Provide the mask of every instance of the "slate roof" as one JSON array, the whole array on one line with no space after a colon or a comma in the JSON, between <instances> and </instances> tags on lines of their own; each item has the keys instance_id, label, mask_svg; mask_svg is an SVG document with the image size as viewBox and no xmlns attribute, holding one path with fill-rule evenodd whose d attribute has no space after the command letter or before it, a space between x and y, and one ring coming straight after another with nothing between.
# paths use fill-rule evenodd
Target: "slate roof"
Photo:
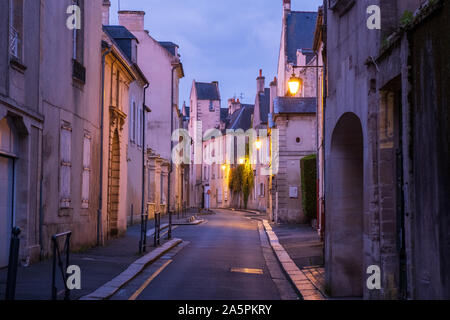
<instances>
[{"instance_id":1,"label":"slate roof","mask_svg":"<svg viewBox=\"0 0 450 320\"><path fill-rule=\"evenodd\" d=\"M270 111L270 88L265 88L264 93L259 93L259 107L260 119L261 123L267 123L268 119L268 114Z\"/></svg>"},{"instance_id":2,"label":"slate roof","mask_svg":"<svg viewBox=\"0 0 450 320\"><path fill-rule=\"evenodd\" d=\"M127 29L123 26L113 26L103 26L103 29L108 36L116 43L119 48L123 53L129 60L130 63L132 59L131 44L131 40L137 40L137 38Z\"/></svg>"},{"instance_id":3,"label":"slate roof","mask_svg":"<svg viewBox=\"0 0 450 320\"><path fill-rule=\"evenodd\" d=\"M220 111L220 121L222 122L226 122L228 117L228 112L229 112L228 108L221 108Z\"/></svg>"},{"instance_id":4,"label":"slate roof","mask_svg":"<svg viewBox=\"0 0 450 320\"><path fill-rule=\"evenodd\" d=\"M158 43L167 50L171 55L175 56L176 50L176 49L178 46L178 45L172 42L162 41Z\"/></svg>"},{"instance_id":5,"label":"slate roof","mask_svg":"<svg viewBox=\"0 0 450 320\"><path fill-rule=\"evenodd\" d=\"M123 26L119 25L106 25L108 26L103 26L104 28L112 38L117 39L137 39L128 29Z\"/></svg>"},{"instance_id":6,"label":"slate roof","mask_svg":"<svg viewBox=\"0 0 450 320\"><path fill-rule=\"evenodd\" d=\"M220 94L217 86L213 83L207 83L195 82L195 86L198 100L220 100Z\"/></svg>"},{"instance_id":7,"label":"slate roof","mask_svg":"<svg viewBox=\"0 0 450 320\"><path fill-rule=\"evenodd\" d=\"M246 131L252 127L252 116L254 112L254 105L251 105L245 104L238 110L232 114L229 124L226 129L238 130L239 129Z\"/></svg>"},{"instance_id":8,"label":"slate roof","mask_svg":"<svg viewBox=\"0 0 450 320\"><path fill-rule=\"evenodd\" d=\"M286 50L287 60L289 63L296 64L297 60L297 49L313 49L314 35L316 26L316 22L318 14L317 12L304 12L292 11L287 15L286 26Z\"/></svg>"},{"instance_id":9,"label":"slate roof","mask_svg":"<svg viewBox=\"0 0 450 320\"><path fill-rule=\"evenodd\" d=\"M317 98L301 98L283 97L279 97L274 99L274 114L307 114L316 113L317 107Z\"/></svg>"}]
</instances>

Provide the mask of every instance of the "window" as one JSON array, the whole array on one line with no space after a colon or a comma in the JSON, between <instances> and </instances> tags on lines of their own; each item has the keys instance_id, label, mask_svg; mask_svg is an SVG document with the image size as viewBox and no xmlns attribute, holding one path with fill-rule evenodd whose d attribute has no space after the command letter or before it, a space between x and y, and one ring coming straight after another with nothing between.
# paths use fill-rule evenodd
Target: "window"
<instances>
[{"instance_id":1,"label":"window","mask_svg":"<svg viewBox=\"0 0 450 320\"><path fill-rule=\"evenodd\" d=\"M265 188L264 183L260 183L260 187L259 194L260 197L264 197L265 195Z\"/></svg>"},{"instance_id":2,"label":"window","mask_svg":"<svg viewBox=\"0 0 450 320\"><path fill-rule=\"evenodd\" d=\"M131 58L133 63L137 63L137 52L138 48L137 41L133 39L131 43L131 50L132 50L131 54Z\"/></svg>"},{"instance_id":3,"label":"window","mask_svg":"<svg viewBox=\"0 0 450 320\"><path fill-rule=\"evenodd\" d=\"M60 194L60 208L69 208L71 201L70 196L71 190L70 186L71 182L71 141L72 129L69 124L64 123L61 127L60 138L60 184L59 188Z\"/></svg>"},{"instance_id":4,"label":"window","mask_svg":"<svg viewBox=\"0 0 450 320\"><path fill-rule=\"evenodd\" d=\"M22 61L22 51L23 29L23 0L10 0L10 15L9 38L10 40L9 45L9 49L11 57L17 60Z\"/></svg>"},{"instance_id":5,"label":"window","mask_svg":"<svg viewBox=\"0 0 450 320\"><path fill-rule=\"evenodd\" d=\"M214 104L213 106L213 102L212 99L209 103L209 111L213 112L214 110L215 112Z\"/></svg>"},{"instance_id":6,"label":"window","mask_svg":"<svg viewBox=\"0 0 450 320\"><path fill-rule=\"evenodd\" d=\"M164 193L164 177L162 173L160 175L160 204L164 204L164 198L165 200Z\"/></svg>"},{"instance_id":7,"label":"window","mask_svg":"<svg viewBox=\"0 0 450 320\"><path fill-rule=\"evenodd\" d=\"M137 131L138 141L138 146L141 146L142 148L143 140L143 110L142 108L138 108L138 123L137 127L138 133Z\"/></svg>"},{"instance_id":8,"label":"window","mask_svg":"<svg viewBox=\"0 0 450 320\"><path fill-rule=\"evenodd\" d=\"M91 160L91 139L90 135L86 133L84 136L83 145L83 162L82 185L82 208L86 209L89 208L89 202L90 182Z\"/></svg>"},{"instance_id":9,"label":"window","mask_svg":"<svg viewBox=\"0 0 450 320\"><path fill-rule=\"evenodd\" d=\"M222 203L222 189L220 188L217 190L216 188L217 194L217 201L218 203Z\"/></svg>"}]
</instances>

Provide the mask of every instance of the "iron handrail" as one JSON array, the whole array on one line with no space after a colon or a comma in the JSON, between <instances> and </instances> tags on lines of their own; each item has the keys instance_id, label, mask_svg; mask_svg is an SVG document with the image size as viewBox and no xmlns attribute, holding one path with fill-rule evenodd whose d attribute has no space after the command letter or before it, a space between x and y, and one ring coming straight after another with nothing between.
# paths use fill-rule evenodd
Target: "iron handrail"
<instances>
[{"instance_id":1,"label":"iron handrail","mask_svg":"<svg viewBox=\"0 0 450 320\"><path fill-rule=\"evenodd\" d=\"M52 279L52 300L57 300L58 294L56 284L56 267L57 263L60 270L62 279L64 283L64 292L65 290L64 300L70 300L70 290L67 285L67 277L68 279L67 270L68 266L69 268L70 254L70 239L73 232L70 231L65 232L53 235L51 239L53 247L53 256ZM66 237L65 239L64 246L62 251L65 252L65 267L64 265L58 241L61 237Z\"/></svg>"},{"instance_id":2,"label":"iron handrail","mask_svg":"<svg viewBox=\"0 0 450 320\"><path fill-rule=\"evenodd\" d=\"M15 298L16 282L17 278L18 260L20 244L20 240L19 236L22 230L18 227L14 227L12 231L11 237L9 257L7 279L6 292L5 296L5 300L14 300Z\"/></svg>"}]
</instances>

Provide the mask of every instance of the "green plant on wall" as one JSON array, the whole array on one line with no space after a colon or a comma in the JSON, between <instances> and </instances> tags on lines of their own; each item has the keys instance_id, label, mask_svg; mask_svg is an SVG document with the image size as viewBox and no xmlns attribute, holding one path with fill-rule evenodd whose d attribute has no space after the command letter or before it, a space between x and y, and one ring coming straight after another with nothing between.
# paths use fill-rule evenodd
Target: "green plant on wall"
<instances>
[{"instance_id":1,"label":"green plant on wall","mask_svg":"<svg viewBox=\"0 0 450 320\"><path fill-rule=\"evenodd\" d=\"M246 160L246 163L230 169L229 187L230 191L236 194L243 194L244 206L247 210L248 200L249 196L254 185L254 175L253 170L251 165Z\"/></svg>"},{"instance_id":2,"label":"green plant on wall","mask_svg":"<svg viewBox=\"0 0 450 320\"><path fill-rule=\"evenodd\" d=\"M316 217L317 213L317 176L316 159L316 155L310 155L301 159L300 164L301 168L302 202L303 211L309 222Z\"/></svg>"},{"instance_id":3,"label":"green plant on wall","mask_svg":"<svg viewBox=\"0 0 450 320\"><path fill-rule=\"evenodd\" d=\"M405 27L412 22L414 18L414 14L410 11L406 10L403 14L401 19L400 20L400 25L403 27Z\"/></svg>"},{"instance_id":4,"label":"green plant on wall","mask_svg":"<svg viewBox=\"0 0 450 320\"><path fill-rule=\"evenodd\" d=\"M242 175L243 177L243 182L242 189L245 209L247 209L248 202L249 196L254 186L254 174L252 166L248 162L244 165L242 165L243 167Z\"/></svg>"}]
</instances>

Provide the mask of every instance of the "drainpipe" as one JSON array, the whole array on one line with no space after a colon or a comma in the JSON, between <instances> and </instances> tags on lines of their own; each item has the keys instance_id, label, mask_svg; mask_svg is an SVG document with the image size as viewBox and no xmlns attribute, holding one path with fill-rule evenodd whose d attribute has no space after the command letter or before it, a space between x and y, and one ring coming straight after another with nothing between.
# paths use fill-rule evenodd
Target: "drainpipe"
<instances>
[{"instance_id":1,"label":"drainpipe","mask_svg":"<svg viewBox=\"0 0 450 320\"><path fill-rule=\"evenodd\" d=\"M112 49L106 42L102 43L107 49L102 55L102 70L101 93L101 114L100 137L100 171L99 176L100 180L99 201L97 216L97 246L101 246L102 222L102 205L103 197L102 199L103 179L103 143L104 135L103 131L104 127L104 105L105 101L104 97L105 77L105 59L107 55L111 52Z\"/></svg>"},{"instance_id":2,"label":"drainpipe","mask_svg":"<svg viewBox=\"0 0 450 320\"><path fill-rule=\"evenodd\" d=\"M323 129L322 127L323 147L322 145L324 159L323 164L323 197L324 207L322 213L322 221L323 225L321 229L321 238L324 238L325 228L325 212L326 190L326 160L325 162L326 156L325 147L326 143L325 134L326 104L327 100L326 100L328 92L328 88L327 83L328 83L327 72L327 32L328 24L327 26L328 16L328 1L324 0L323 4L324 15L323 20L324 18L323 33L323 50L325 57L323 60L323 81L324 85L323 92Z\"/></svg>"},{"instance_id":3,"label":"drainpipe","mask_svg":"<svg viewBox=\"0 0 450 320\"><path fill-rule=\"evenodd\" d=\"M317 219L315 228L318 229L320 218L319 214L320 212L320 189L319 185L320 181L320 154L319 135L318 131L319 127L319 77L318 59L319 59L318 51L315 51L316 63L316 103L317 107L316 114L316 148L317 146L316 155L316 215Z\"/></svg>"},{"instance_id":4,"label":"drainpipe","mask_svg":"<svg viewBox=\"0 0 450 320\"><path fill-rule=\"evenodd\" d=\"M171 108L170 129L171 127L170 134L170 166L168 176L168 189L167 202L167 206L169 213L169 220L168 239L171 239L172 235L172 214L170 208L170 200L171 186L171 182L172 164L173 166L171 151L172 153L173 145L172 137L173 129L173 111L174 97L173 99L174 91L174 72L178 67L178 63L177 65L172 67L171 72Z\"/></svg>"},{"instance_id":5,"label":"drainpipe","mask_svg":"<svg viewBox=\"0 0 450 320\"><path fill-rule=\"evenodd\" d=\"M145 139L146 129L146 120L145 122L146 116L146 91L150 85L147 83L144 88L143 105L143 125L142 132L143 136L142 141L142 189L141 210L141 214L144 214L145 208L145 163L146 143Z\"/></svg>"}]
</instances>

